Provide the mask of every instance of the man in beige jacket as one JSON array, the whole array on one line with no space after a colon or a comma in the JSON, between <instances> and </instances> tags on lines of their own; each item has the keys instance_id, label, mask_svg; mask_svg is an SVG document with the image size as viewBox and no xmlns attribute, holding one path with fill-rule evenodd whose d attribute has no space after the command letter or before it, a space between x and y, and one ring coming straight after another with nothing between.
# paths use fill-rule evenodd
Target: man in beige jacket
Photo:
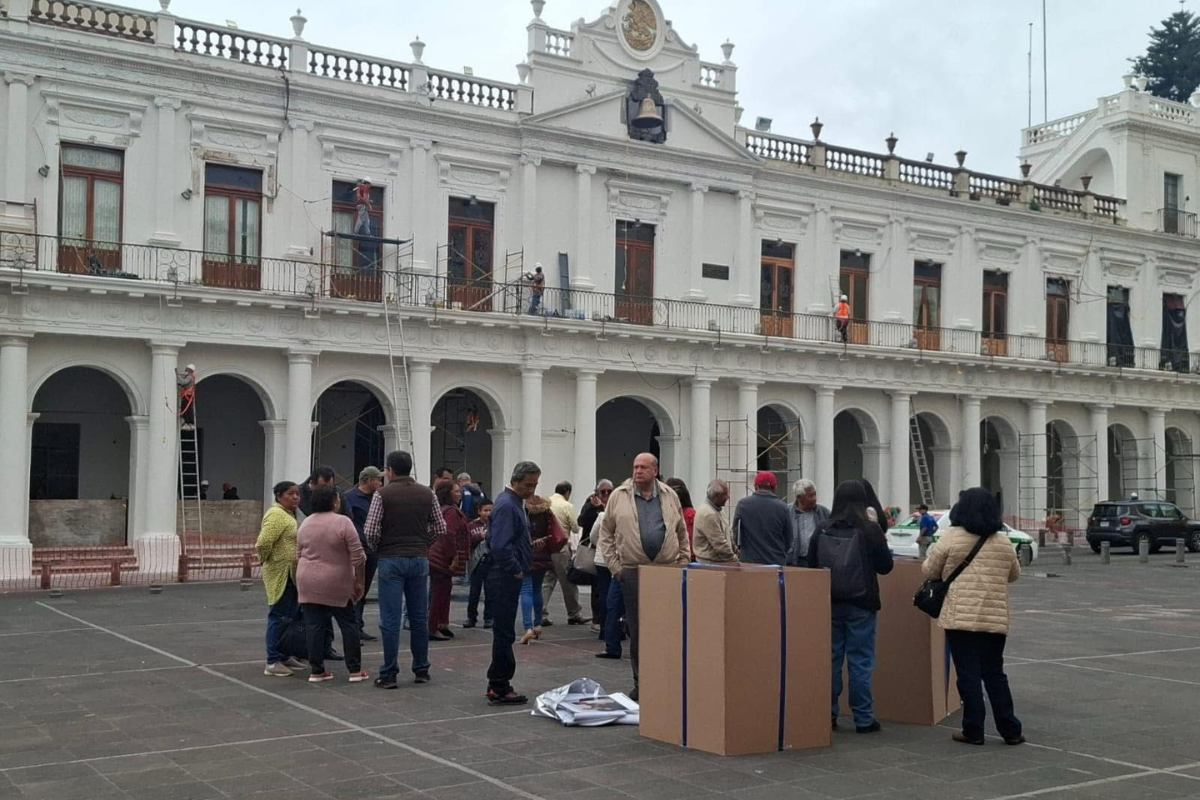
<instances>
[{"instance_id":1,"label":"man in beige jacket","mask_svg":"<svg viewBox=\"0 0 1200 800\"><path fill-rule=\"evenodd\" d=\"M619 581L626 608L626 621L629 631L630 653L635 687L629 697L638 701L638 657L639 625L638 568L645 565L688 564L690 549L680 503L673 490L658 479L658 460L651 453L641 453L633 461L633 477L612 492L600 528L598 549L603 552L613 578Z\"/></svg>"},{"instance_id":2,"label":"man in beige jacket","mask_svg":"<svg viewBox=\"0 0 1200 800\"><path fill-rule=\"evenodd\" d=\"M737 563L738 559L732 539L730 524L722 512L729 498L729 488L726 482L716 478L708 486L705 500L699 505L694 522L693 547L696 561L705 564Z\"/></svg>"}]
</instances>

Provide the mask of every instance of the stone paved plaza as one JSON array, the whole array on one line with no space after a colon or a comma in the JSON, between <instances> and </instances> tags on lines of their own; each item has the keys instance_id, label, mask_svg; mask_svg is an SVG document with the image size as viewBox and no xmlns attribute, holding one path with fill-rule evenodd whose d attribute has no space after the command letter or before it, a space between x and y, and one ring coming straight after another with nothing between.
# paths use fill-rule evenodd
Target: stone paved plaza
<instances>
[{"instance_id":1,"label":"stone paved plaza","mask_svg":"<svg viewBox=\"0 0 1200 800\"><path fill-rule=\"evenodd\" d=\"M1200 562L1178 569L1166 553L1141 566L1133 556L1117 553L1108 567L1089 554L1065 568L1051 549L1015 588L1009 675L1030 744L1006 748L996 738L980 749L950 742L957 716L934 728L890 725L873 737L837 732L829 749L726 759L643 740L634 728L568 729L524 711L489 708L482 696L491 635L483 630L460 631L452 643L433 643L434 681L421 687L406 682L394 693L340 681L314 686L298 678L272 679L261 676L264 603L259 585L244 593L236 584L168 585L160 596L139 588L75 592L53 600L46 593L0 596L0 640L6 652L0 692L0 798L141 798L147 800L421 798L489 799L540 798L665 800L713 795L747 799L855 797L924 800L987 798L1200 798L1200 756L1195 747L1200 696ZM615 691L629 688L628 663L595 660L598 643L586 628L568 627L556 602L558 624L531 647L519 647L518 688L532 694L587 674ZM380 649L373 643L367 648L366 667L374 674ZM463 618L461 589L456 587L453 621Z\"/></svg>"}]
</instances>

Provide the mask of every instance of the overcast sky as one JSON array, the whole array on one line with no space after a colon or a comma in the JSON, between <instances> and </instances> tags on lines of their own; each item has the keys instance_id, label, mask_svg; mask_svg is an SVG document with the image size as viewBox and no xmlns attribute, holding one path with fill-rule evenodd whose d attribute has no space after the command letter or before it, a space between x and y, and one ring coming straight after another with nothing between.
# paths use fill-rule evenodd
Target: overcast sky
<instances>
[{"instance_id":1,"label":"overcast sky","mask_svg":"<svg viewBox=\"0 0 1200 800\"><path fill-rule=\"evenodd\" d=\"M894 130L900 155L919 159L932 150L939 163L951 164L957 148L967 149L969 168L1016 176L1020 131L1027 123L1027 57L1030 22L1034 22L1034 122L1042 121L1042 0L660 0L665 14L686 43L698 45L702 60L721 61L720 43L734 41L743 124L752 126L757 115L774 119L773 133L809 138L809 124L817 114L826 125L822 138L829 143L875 151L885 151L884 139ZM516 82L515 64L525 57L527 24L533 16L527 0L306 0L306 40L349 51L410 61L409 41L418 34L427 44L424 60L429 66L458 70L471 65L477 76ZM1092 108L1097 98L1118 91L1130 57L1144 53L1150 27L1180 8L1179 0L1048 0L1049 115L1051 119ZM290 37L295 0L174 0L170 9L178 16L212 22L235 21L242 29ZM609 3L604 0L548 0L542 17L553 27L566 29L580 17L594 21ZM156 0L125 0L125 5L157 10Z\"/></svg>"}]
</instances>

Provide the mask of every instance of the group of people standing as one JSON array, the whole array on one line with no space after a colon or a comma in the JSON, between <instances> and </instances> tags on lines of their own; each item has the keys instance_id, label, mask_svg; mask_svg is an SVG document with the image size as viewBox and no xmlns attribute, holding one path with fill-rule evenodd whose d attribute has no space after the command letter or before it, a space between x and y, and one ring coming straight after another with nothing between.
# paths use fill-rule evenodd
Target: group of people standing
<instances>
[{"instance_id":1,"label":"group of people standing","mask_svg":"<svg viewBox=\"0 0 1200 800\"><path fill-rule=\"evenodd\" d=\"M550 499L537 496L541 467L526 460L515 465L507 486L493 502L469 481L438 473L432 489L414 480L410 453L395 451L387 455L385 475L368 466L344 498L333 486L332 469L318 468L303 487L286 481L275 486L275 504L265 513L258 543L268 601L266 675L285 676L306 666L314 683L333 679L324 662L333 656L331 625L341 628L350 682L367 680L361 664L362 618L362 601L373 577L378 577L383 661L374 683L382 689L396 689L401 622L407 615L415 683L430 681L429 642L454 637L449 625L450 595L455 575L470 575L466 628L476 627L482 598L484 627L492 629L493 642L486 697L494 705L524 704L528 699L514 688L516 642L527 645L541 637L550 595L560 585L571 624L587 624L570 572L569 536L579 534L579 546L595 550L590 620L606 647L598 658L621 659L623 638L628 639L634 687L629 695L638 700L639 634L638 571L642 566L698 563L791 565L831 571L831 723L837 728L844 667L849 679L849 703L857 733L878 732L871 690L877 614L881 608L878 575L890 573L894 562L885 534L890 518L867 480L847 480L836 486L831 507L820 506L812 481L796 481L790 503L778 499L776 475L762 471L753 478L753 493L740 500L728 518L729 485L713 479L697 509L683 481L660 478L657 457L647 452L634 457L631 477L618 486L601 479L576 516L570 483L558 483ZM1008 584L1020 575L1016 554L1005 536L994 497L981 487L963 491L950 514L950 527L928 552L923 568L926 577L945 578L966 561L967 565L949 589L939 622L945 628L964 708L963 727L953 738L967 744L983 744L984 686L992 704L996 725L1007 744L1024 742L1002 663L1008 627ZM307 663L282 649L285 629L302 611L307 635ZM517 639L518 608L525 633Z\"/></svg>"}]
</instances>

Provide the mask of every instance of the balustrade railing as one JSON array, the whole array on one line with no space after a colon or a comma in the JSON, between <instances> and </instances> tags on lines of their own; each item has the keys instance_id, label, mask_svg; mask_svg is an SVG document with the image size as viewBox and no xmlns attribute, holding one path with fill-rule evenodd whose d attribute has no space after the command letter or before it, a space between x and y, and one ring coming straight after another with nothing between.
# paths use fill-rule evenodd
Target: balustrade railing
<instances>
[{"instance_id":1,"label":"balustrade railing","mask_svg":"<svg viewBox=\"0 0 1200 800\"><path fill-rule=\"evenodd\" d=\"M861 347L1048 362L1102 369L1132 369L1200 373L1200 353L989 332L968 329L921 326L903 322L850 320L843 324L827 315L767 311L749 307L546 287L535 309L530 286L524 282L502 283L444 275L434 275L269 258L235 259L225 254L5 232L0 234L0 281L23 286L32 273L63 272L95 288L116 281L157 283L177 298L201 287L302 298L314 305L328 301L378 302L386 295L394 295L403 307L442 313L493 313L536 319L547 324L568 320L597 325L634 325L667 330L744 335L846 348Z\"/></svg>"},{"instance_id":2,"label":"balustrade railing","mask_svg":"<svg viewBox=\"0 0 1200 800\"><path fill-rule=\"evenodd\" d=\"M1064 210L1078 212L1082 206L1081 195L1077 192L1059 187L1040 185L1034 185L1034 196L1037 203L1043 208Z\"/></svg>"},{"instance_id":3,"label":"balustrade railing","mask_svg":"<svg viewBox=\"0 0 1200 800\"><path fill-rule=\"evenodd\" d=\"M843 148L826 146L826 168L833 170L854 174L875 177L884 177L884 157L878 154Z\"/></svg>"},{"instance_id":4,"label":"balustrade railing","mask_svg":"<svg viewBox=\"0 0 1200 800\"><path fill-rule=\"evenodd\" d=\"M700 67L700 85L711 88L721 88L723 84L724 74L724 69L721 65L701 62Z\"/></svg>"},{"instance_id":5,"label":"balustrade railing","mask_svg":"<svg viewBox=\"0 0 1200 800\"><path fill-rule=\"evenodd\" d=\"M1094 213L1098 216L1108 217L1114 220L1118 219L1120 208L1125 201L1119 198L1107 196L1096 195L1094 198Z\"/></svg>"},{"instance_id":6,"label":"balustrade railing","mask_svg":"<svg viewBox=\"0 0 1200 800\"><path fill-rule=\"evenodd\" d=\"M1195 119L1195 110L1187 105L1159 98L1150 98L1148 105L1149 114L1154 117L1191 125Z\"/></svg>"},{"instance_id":7,"label":"balustrade railing","mask_svg":"<svg viewBox=\"0 0 1200 800\"><path fill-rule=\"evenodd\" d=\"M574 40L574 35L568 31L551 29L546 32L545 48L544 52L551 55L567 58L572 57L572 52Z\"/></svg>"},{"instance_id":8,"label":"balustrade railing","mask_svg":"<svg viewBox=\"0 0 1200 800\"><path fill-rule=\"evenodd\" d=\"M1092 116L1095 111L1089 111L1050 121L1038 126L1026 128L1023 133L1024 142L1026 146L1042 143L1064 137L1069 135Z\"/></svg>"},{"instance_id":9,"label":"balustrade railing","mask_svg":"<svg viewBox=\"0 0 1200 800\"><path fill-rule=\"evenodd\" d=\"M175 31L176 50L276 69L290 69L289 59L290 49L286 41L221 26L185 20L177 20Z\"/></svg>"},{"instance_id":10,"label":"balustrade railing","mask_svg":"<svg viewBox=\"0 0 1200 800\"><path fill-rule=\"evenodd\" d=\"M28 21L138 41L154 42L157 17L142 11L115 6L57 0L32 0Z\"/></svg>"},{"instance_id":11,"label":"balustrade railing","mask_svg":"<svg viewBox=\"0 0 1200 800\"><path fill-rule=\"evenodd\" d=\"M972 172L969 176L969 192L974 196L979 198L988 197L994 198L1004 203L1009 203L1019 198L1021 185L1018 181L1002 177Z\"/></svg>"},{"instance_id":12,"label":"balustrade railing","mask_svg":"<svg viewBox=\"0 0 1200 800\"><path fill-rule=\"evenodd\" d=\"M795 164L808 165L810 161L811 144L804 141L771 135L748 132L746 138L746 147L754 154L767 159L784 161Z\"/></svg>"},{"instance_id":13,"label":"balustrade railing","mask_svg":"<svg viewBox=\"0 0 1200 800\"><path fill-rule=\"evenodd\" d=\"M900 159L899 164L900 182L940 189L950 190L954 189L955 171L950 168L934 164Z\"/></svg>"},{"instance_id":14,"label":"balustrade railing","mask_svg":"<svg viewBox=\"0 0 1200 800\"><path fill-rule=\"evenodd\" d=\"M1157 210L1158 220L1157 231L1193 238L1197 238L1197 214L1180 210L1167 208Z\"/></svg>"},{"instance_id":15,"label":"balustrade railing","mask_svg":"<svg viewBox=\"0 0 1200 800\"><path fill-rule=\"evenodd\" d=\"M334 78L363 85L387 87L403 91L408 91L411 69L410 65L381 59L367 58L354 54L323 47L312 47L309 52L308 72L318 76Z\"/></svg>"},{"instance_id":16,"label":"balustrade railing","mask_svg":"<svg viewBox=\"0 0 1200 800\"><path fill-rule=\"evenodd\" d=\"M446 73L430 72L429 76L431 96L438 98L489 108L511 110L515 107L516 86L479 80L469 76Z\"/></svg>"}]
</instances>

